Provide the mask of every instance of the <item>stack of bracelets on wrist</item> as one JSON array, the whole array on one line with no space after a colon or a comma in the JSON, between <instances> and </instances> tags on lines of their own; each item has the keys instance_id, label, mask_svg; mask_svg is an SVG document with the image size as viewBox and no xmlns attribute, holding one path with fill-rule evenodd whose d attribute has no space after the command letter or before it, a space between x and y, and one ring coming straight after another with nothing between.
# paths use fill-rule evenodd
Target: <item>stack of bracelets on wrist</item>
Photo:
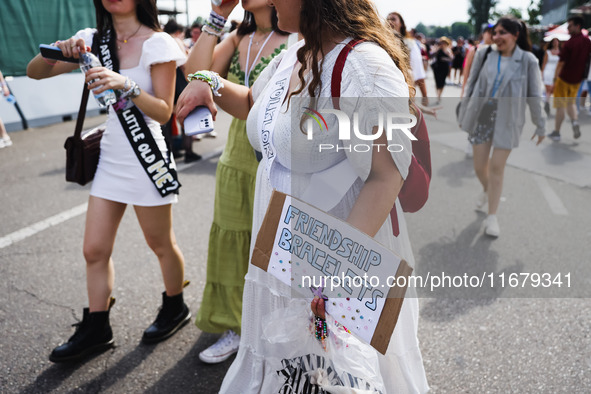
<instances>
[{"instance_id":1,"label":"stack of bracelets on wrist","mask_svg":"<svg viewBox=\"0 0 591 394\"><path fill-rule=\"evenodd\" d=\"M187 78L189 82L196 80L199 80L208 83L212 91L215 96L221 96L219 90L224 87L224 86L218 73L211 71L206 70L202 70L192 74L188 74Z\"/></svg>"},{"instance_id":2,"label":"stack of bracelets on wrist","mask_svg":"<svg viewBox=\"0 0 591 394\"><path fill-rule=\"evenodd\" d=\"M140 95L140 91L139 87L136 82L133 81L128 78L130 77L126 77L123 90L121 90L121 97L126 98L135 98Z\"/></svg>"},{"instance_id":3,"label":"stack of bracelets on wrist","mask_svg":"<svg viewBox=\"0 0 591 394\"><path fill-rule=\"evenodd\" d=\"M208 20L203 27L202 31L209 35L215 36L219 38L222 34L223 29L227 20L227 19L212 10Z\"/></svg>"}]
</instances>

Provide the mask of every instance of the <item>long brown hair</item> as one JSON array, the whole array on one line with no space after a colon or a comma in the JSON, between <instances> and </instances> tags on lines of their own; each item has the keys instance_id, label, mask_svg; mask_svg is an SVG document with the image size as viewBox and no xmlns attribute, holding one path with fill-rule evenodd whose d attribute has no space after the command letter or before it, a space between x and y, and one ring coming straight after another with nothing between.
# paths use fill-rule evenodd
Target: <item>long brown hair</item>
<instances>
[{"instance_id":1,"label":"long brown hair","mask_svg":"<svg viewBox=\"0 0 591 394\"><path fill-rule=\"evenodd\" d=\"M301 93L305 87L304 77L308 68L311 67L313 79L308 86L309 95L313 98L321 89L321 83L322 65L318 57L324 58L325 54L322 48L322 35L328 33L361 39L377 44L386 51L403 74L409 89L409 97L414 97L414 84L410 74L409 58L408 53L398 33L393 33L391 29L385 26L382 20L371 2L367 0L302 0L299 30L305 39L305 45L298 50L297 57L302 66L298 74L300 81L300 86L291 96Z\"/></svg>"},{"instance_id":2,"label":"long brown hair","mask_svg":"<svg viewBox=\"0 0 591 394\"><path fill-rule=\"evenodd\" d=\"M158 19L158 9L156 5L156 0L136 0L136 14L140 23L155 31L162 31ZM112 15L103 7L101 0L93 0L96 13L96 27L99 36L103 36L109 29L114 37L116 37L116 33L113 27Z\"/></svg>"}]
</instances>

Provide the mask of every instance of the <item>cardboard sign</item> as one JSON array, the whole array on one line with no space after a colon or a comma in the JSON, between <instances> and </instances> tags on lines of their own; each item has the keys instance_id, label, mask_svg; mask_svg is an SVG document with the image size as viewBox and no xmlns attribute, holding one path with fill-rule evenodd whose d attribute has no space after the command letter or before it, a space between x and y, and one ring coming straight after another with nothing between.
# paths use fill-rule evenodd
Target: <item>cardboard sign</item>
<instances>
[{"instance_id":1,"label":"cardboard sign","mask_svg":"<svg viewBox=\"0 0 591 394\"><path fill-rule=\"evenodd\" d=\"M319 287L328 299L325 303L325 310L337 321L381 353L385 354L403 302L407 280L403 280L404 287L388 286L387 278L408 277L413 271L404 260L369 236L343 221L297 199L274 190L253 251L252 264L268 272L292 288L294 296L312 298Z\"/></svg>"}]
</instances>

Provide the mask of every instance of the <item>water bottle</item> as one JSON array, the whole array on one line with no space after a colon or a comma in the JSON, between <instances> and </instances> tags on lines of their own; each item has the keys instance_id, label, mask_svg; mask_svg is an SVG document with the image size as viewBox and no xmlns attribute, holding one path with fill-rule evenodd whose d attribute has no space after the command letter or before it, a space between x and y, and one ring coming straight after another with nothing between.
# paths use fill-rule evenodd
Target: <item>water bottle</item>
<instances>
[{"instance_id":1,"label":"water bottle","mask_svg":"<svg viewBox=\"0 0 591 394\"><path fill-rule=\"evenodd\" d=\"M85 73L90 69L96 67L101 67L102 65L100 61L94 54L90 52L85 53L80 55L79 62L81 70ZM93 89L93 93L96 100L101 107L106 107L110 105L115 104L117 100L114 91L110 89L98 94L94 92L99 87ZM93 80L88 83L91 84L96 80Z\"/></svg>"}]
</instances>

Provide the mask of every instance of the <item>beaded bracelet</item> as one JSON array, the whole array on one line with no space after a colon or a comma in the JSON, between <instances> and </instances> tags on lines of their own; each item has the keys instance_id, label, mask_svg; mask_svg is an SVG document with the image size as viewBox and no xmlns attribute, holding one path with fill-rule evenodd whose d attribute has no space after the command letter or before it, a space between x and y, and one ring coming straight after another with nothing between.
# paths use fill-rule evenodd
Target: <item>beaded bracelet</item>
<instances>
[{"instance_id":1,"label":"beaded bracelet","mask_svg":"<svg viewBox=\"0 0 591 394\"><path fill-rule=\"evenodd\" d=\"M202 27L202 32L203 32L211 36L216 36L214 37L220 38L221 36L221 31L211 30L211 28L207 25L206 25Z\"/></svg>"},{"instance_id":2,"label":"beaded bracelet","mask_svg":"<svg viewBox=\"0 0 591 394\"><path fill-rule=\"evenodd\" d=\"M190 82L195 80L199 80L208 83L212 91L215 96L221 96L219 90L224 87L224 86L218 73L211 71L206 70L202 70L192 74L188 74L187 79Z\"/></svg>"}]
</instances>

